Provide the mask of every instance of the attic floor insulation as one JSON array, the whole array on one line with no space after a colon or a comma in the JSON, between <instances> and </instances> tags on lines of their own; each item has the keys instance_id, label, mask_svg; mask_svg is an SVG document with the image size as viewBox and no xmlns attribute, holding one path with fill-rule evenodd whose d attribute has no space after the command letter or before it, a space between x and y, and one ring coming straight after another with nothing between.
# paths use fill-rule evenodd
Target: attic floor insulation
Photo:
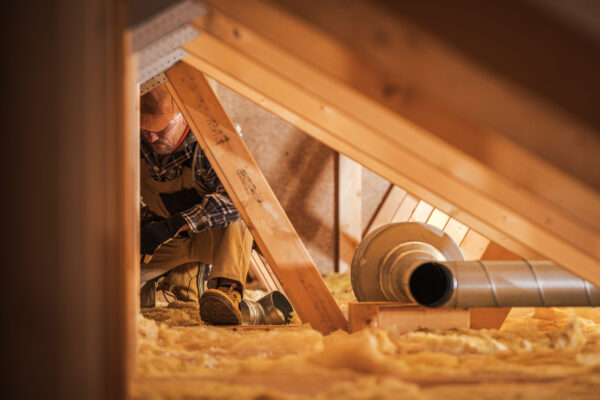
<instances>
[{"instance_id":1,"label":"attic floor insulation","mask_svg":"<svg viewBox=\"0 0 600 400\"><path fill-rule=\"evenodd\" d=\"M297 324L269 330L252 328L221 328L202 325L199 319L197 304L176 302L143 311L138 321L137 377L130 388L133 399L471 399L600 399L600 310L589 308L514 308L500 330L423 330L399 334L392 330L372 329L350 334L338 332L325 336L305 325ZM353 297L347 274L326 276L326 282L344 310ZM248 291L247 296L257 298L264 294L259 291Z\"/></svg>"}]
</instances>

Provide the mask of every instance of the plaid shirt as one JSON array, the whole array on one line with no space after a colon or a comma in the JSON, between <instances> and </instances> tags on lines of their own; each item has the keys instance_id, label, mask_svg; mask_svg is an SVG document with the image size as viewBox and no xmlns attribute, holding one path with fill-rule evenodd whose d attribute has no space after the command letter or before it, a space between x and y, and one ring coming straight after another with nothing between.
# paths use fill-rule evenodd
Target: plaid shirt
<instances>
[{"instance_id":1,"label":"plaid shirt","mask_svg":"<svg viewBox=\"0 0 600 400\"><path fill-rule=\"evenodd\" d=\"M203 197L201 202L182 213L191 230L196 233L209 229L213 230L223 228L239 219L239 215L231 199L225 190L202 150L198 148L196 155L195 175L197 184L208 193ZM194 153L198 144L191 131L177 149L160 160L142 134L141 147L141 155L146 161L150 169L150 175L153 179L163 182L175 179L181 175L184 166L191 167Z\"/></svg>"}]
</instances>

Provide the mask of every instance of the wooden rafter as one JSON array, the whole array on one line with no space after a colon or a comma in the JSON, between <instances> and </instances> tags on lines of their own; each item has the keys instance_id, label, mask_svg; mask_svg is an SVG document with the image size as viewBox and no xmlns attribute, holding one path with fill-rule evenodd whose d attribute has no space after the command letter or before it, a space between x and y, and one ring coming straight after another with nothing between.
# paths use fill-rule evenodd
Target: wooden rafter
<instances>
[{"instance_id":1,"label":"wooden rafter","mask_svg":"<svg viewBox=\"0 0 600 400\"><path fill-rule=\"evenodd\" d=\"M309 323L316 329L325 333L347 328L347 321L326 286L321 276L255 161L240 137L205 77L200 71L185 63L180 62L166 72L169 81L167 84L175 100L202 148L251 232L257 244L276 274L292 304L302 320Z\"/></svg>"},{"instance_id":2,"label":"wooden rafter","mask_svg":"<svg viewBox=\"0 0 600 400\"><path fill-rule=\"evenodd\" d=\"M372 217L370 223L364 231L368 233L383 225L395 222L403 222L411 220L418 222L425 222L437 227L449 235L460 247L466 260L475 260L480 259L486 250L490 241L484 237L458 221L436 208L432 208L426 203L415 198L399 187L393 185L385 194L379 206ZM496 245L494 249L499 248L506 252L506 250ZM421 210L417 210L420 204Z\"/></svg>"},{"instance_id":3,"label":"wooden rafter","mask_svg":"<svg viewBox=\"0 0 600 400\"><path fill-rule=\"evenodd\" d=\"M394 18L389 11L381 11L373 1L354 1L343 8L336 0L281 0L276 7L272 2L261 0L207 0L217 11L202 20L206 30L222 40L241 49L240 44L257 58L267 58L274 63L286 62L269 44L284 50L297 59L302 60L391 109L398 112L512 179L584 219L600 223L600 211L592 204L581 204L572 197L589 200L595 198L594 193L507 140L502 135L511 133L519 139L526 137L543 147L545 143L534 136L552 137L556 153L566 153L581 179L600 189L600 173L595 166L596 153L600 150L597 133L578 123L576 118L527 93L499 76L479 67L473 60L454 50L406 18ZM547 42L554 47L540 52L537 41L535 56L546 56L562 50L564 58L560 61L565 69L552 81L544 82L547 86L572 92L575 81L580 86L577 94L590 100L581 105L594 112L590 85L600 85L597 75L600 59L597 51L584 51L573 43L566 45L562 36L560 45L555 41ZM397 2L389 8L420 8L432 18L444 16L444 12L456 12L450 4L440 4L433 9L420 2ZM461 0L474 9L494 8L493 1ZM522 44L527 43L516 33L502 28L504 33L499 37ZM521 174L523 170L543 176L545 184L537 184ZM564 79L564 71L584 69L573 81ZM517 58L510 61L522 70L535 68ZM521 29L533 29L522 19L515 24ZM556 71L544 64L538 66L541 72ZM578 59L568 59L571 51L580 51ZM568 188L567 194L551 189L554 187ZM512 51L500 46L493 53ZM528 76L533 79L543 74L530 72ZM556 36L557 32L550 29L547 36ZM463 20L474 14L455 16ZM295 13L286 12L280 7L286 7ZM560 100L567 96L554 96ZM453 21L444 21L449 26Z\"/></svg>"},{"instance_id":4,"label":"wooden rafter","mask_svg":"<svg viewBox=\"0 0 600 400\"><path fill-rule=\"evenodd\" d=\"M383 196L363 232L363 237L378 227L387 223L390 223L398 208L407 194L405 191L395 185L390 184L388 189Z\"/></svg>"},{"instance_id":5,"label":"wooden rafter","mask_svg":"<svg viewBox=\"0 0 600 400\"><path fill-rule=\"evenodd\" d=\"M205 20L197 21L210 35L203 35L184 46L192 55L186 61L333 148L350 157L443 211L450 216L467 224L503 246L527 258L548 258L600 286L600 235L596 226L600 195L567 177L517 146L510 144L500 136L468 128L472 125L449 113L443 114L464 131L480 134L507 152L505 156L514 157L528 166L535 179L514 176L493 162L485 163L464 153L401 116L363 95L349 84L334 78L321 66L317 67L274 43L287 40L298 23L286 27L289 34L274 38L273 32L263 32L277 22L277 17L262 27L262 36L238 22L229 21L236 29L219 30ZM255 1L243 2L233 1L235 7L230 8L230 2L217 2L216 5L245 23L252 24L244 13L255 15L259 8L249 8ZM573 195L561 205L562 194L538 186L538 181L561 185ZM589 221L583 221L582 214L590 215ZM348 54L339 47L336 54Z\"/></svg>"}]
</instances>

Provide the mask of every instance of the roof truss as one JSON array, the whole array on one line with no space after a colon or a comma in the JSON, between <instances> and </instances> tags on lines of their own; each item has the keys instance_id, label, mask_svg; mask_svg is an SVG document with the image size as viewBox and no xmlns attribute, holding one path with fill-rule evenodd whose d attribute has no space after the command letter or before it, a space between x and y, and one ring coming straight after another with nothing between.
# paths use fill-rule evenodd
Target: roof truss
<instances>
[{"instance_id":1,"label":"roof truss","mask_svg":"<svg viewBox=\"0 0 600 400\"><path fill-rule=\"evenodd\" d=\"M568 176L528 151L504 138L501 134L477 125L475 116L454 113L423 96L410 105L418 110L409 116L391 110L385 105L364 94L358 84L364 76L344 72L369 72L363 61L356 57L347 43L340 43L264 2L250 1L210 2L218 10L196 21L205 33L183 46L190 54L185 61L336 150L351 158L449 215L523 257L549 259L600 286L600 196L591 188ZM474 156L440 138L439 131L426 129L444 126L461 137L487 144L487 158ZM553 109L540 107L536 116L541 122L552 118ZM527 167L528 175L518 174L501 158ZM485 75L476 77L485 83L498 84L499 79ZM426 119L430 113L445 124L430 124ZM442 62L453 62L446 53L436 53ZM427 89L414 82L417 91L424 94ZM416 124L414 115L422 115Z\"/></svg>"}]
</instances>

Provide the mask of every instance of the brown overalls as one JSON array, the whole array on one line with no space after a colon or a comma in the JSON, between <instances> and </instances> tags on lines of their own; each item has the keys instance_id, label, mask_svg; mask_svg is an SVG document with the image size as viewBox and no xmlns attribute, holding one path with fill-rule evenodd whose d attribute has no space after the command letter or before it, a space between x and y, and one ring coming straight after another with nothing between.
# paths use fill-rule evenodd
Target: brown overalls
<instances>
[{"instance_id":1,"label":"brown overalls","mask_svg":"<svg viewBox=\"0 0 600 400\"><path fill-rule=\"evenodd\" d=\"M141 284L161 275L170 270L183 264L201 262L212 265L208 283L208 287L216 287L216 278L228 278L245 285L252 245L252 237L244 222L241 219L223 229L211 230L206 230L199 233L188 232L191 238L175 238L162 245L157 249L149 263L141 263ZM193 172L195 168L196 154L194 152L192 168L184 166L181 175L172 181L162 182L154 180L150 175L148 165L145 160L141 158L141 195L144 202L152 212L161 217L171 217L162 200L159 193L171 193L193 188L202 196L208 193L205 188L200 187L195 178ZM183 269L181 279L189 280L189 272Z\"/></svg>"}]
</instances>

